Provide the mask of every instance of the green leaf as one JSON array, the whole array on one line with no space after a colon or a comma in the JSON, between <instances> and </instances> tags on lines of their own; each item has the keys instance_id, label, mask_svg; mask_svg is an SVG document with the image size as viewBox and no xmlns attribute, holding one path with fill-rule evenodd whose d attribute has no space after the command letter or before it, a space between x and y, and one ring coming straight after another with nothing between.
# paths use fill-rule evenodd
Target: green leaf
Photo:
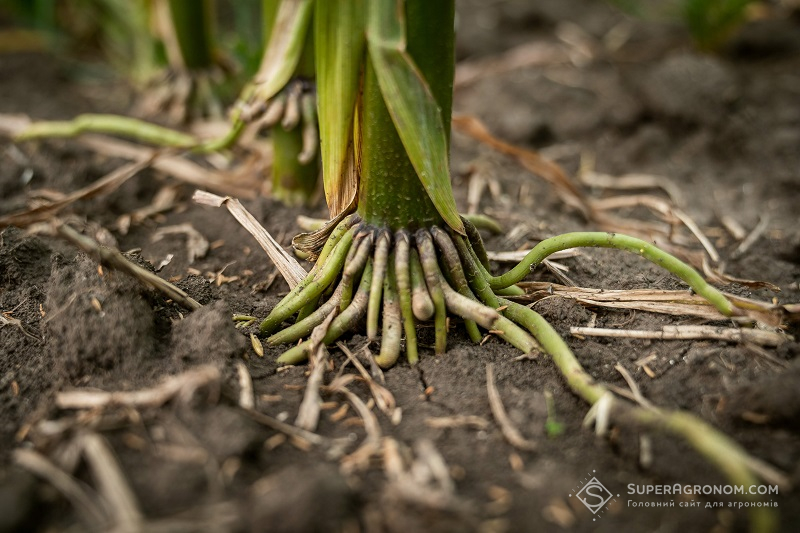
<instances>
[{"instance_id":1,"label":"green leaf","mask_svg":"<svg viewBox=\"0 0 800 533\"><path fill-rule=\"evenodd\" d=\"M258 99L265 101L274 96L283 88L290 79L299 62L306 36L309 27L314 4L313 0L281 0L277 13L275 23L256 78L256 95Z\"/></svg>"},{"instance_id":2,"label":"green leaf","mask_svg":"<svg viewBox=\"0 0 800 533\"><path fill-rule=\"evenodd\" d=\"M358 186L358 175L352 169L352 161L348 165L348 159L352 157L354 138L354 117L365 44L364 34L366 2L362 0L325 0L317 3L315 14L315 49L322 165L325 194L331 217L335 217L347 208L355 197Z\"/></svg>"},{"instance_id":3,"label":"green leaf","mask_svg":"<svg viewBox=\"0 0 800 533\"><path fill-rule=\"evenodd\" d=\"M375 71L383 98L411 163L438 212L449 226L464 235L464 228L455 203L450 178L447 134L443 122L441 111L426 81L406 51L403 5L400 0L392 1L381 0L370 4L370 11L367 30L369 56Z\"/></svg>"},{"instance_id":4,"label":"green leaf","mask_svg":"<svg viewBox=\"0 0 800 533\"><path fill-rule=\"evenodd\" d=\"M545 391L545 395L547 414L547 418L545 424L545 429L549 439L553 439L558 438L565 430L565 426L556 419L554 398L550 391Z\"/></svg>"},{"instance_id":5,"label":"green leaf","mask_svg":"<svg viewBox=\"0 0 800 533\"><path fill-rule=\"evenodd\" d=\"M560 422L551 419L547 419L545 425L545 429L547 436L551 439L555 439L562 435L566 429L564 425Z\"/></svg>"}]
</instances>

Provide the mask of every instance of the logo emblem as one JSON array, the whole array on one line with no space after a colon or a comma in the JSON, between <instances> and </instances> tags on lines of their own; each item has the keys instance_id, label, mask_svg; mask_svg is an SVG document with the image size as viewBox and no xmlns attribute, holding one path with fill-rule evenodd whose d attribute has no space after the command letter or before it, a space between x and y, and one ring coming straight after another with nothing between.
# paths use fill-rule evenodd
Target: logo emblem
<instances>
[{"instance_id":1,"label":"logo emblem","mask_svg":"<svg viewBox=\"0 0 800 533\"><path fill-rule=\"evenodd\" d=\"M592 477L590 481L586 483L576 496L593 514L597 514L608 502L614 496L597 478Z\"/></svg>"}]
</instances>

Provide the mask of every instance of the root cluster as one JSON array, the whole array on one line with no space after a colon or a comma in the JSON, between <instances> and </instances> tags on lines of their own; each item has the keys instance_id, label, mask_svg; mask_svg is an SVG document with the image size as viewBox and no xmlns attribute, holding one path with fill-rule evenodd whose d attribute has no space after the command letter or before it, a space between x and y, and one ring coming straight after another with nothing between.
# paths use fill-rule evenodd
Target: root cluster
<instances>
[{"instance_id":1,"label":"root cluster","mask_svg":"<svg viewBox=\"0 0 800 533\"><path fill-rule=\"evenodd\" d=\"M302 149L298 155L298 162L305 165L311 162L316 155L319 143L316 109L317 96L314 84L306 79L297 78L292 80L280 91L273 97L267 100L259 99L257 92L246 101L240 102L238 110L238 119L247 124L255 124L258 130L270 129L278 125L289 131L301 126L302 136Z\"/></svg>"},{"instance_id":2,"label":"root cluster","mask_svg":"<svg viewBox=\"0 0 800 533\"><path fill-rule=\"evenodd\" d=\"M366 317L368 339L374 340L381 329L381 350L375 361L385 368L397 362L405 337L405 353L412 364L418 359L417 323L433 320L435 328L435 350L437 354L446 352L448 312L463 319L469 338L478 343L483 337L479 327L499 336L527 354L539 348L535 339L515 322L534 328L525 318L531 310L503 299L504 295L520 293L515 287L495 291L490 287L486 254L476 228L466 221L469 235L463 236L436 226L419 230L413 233L403 230L394 233L368 225L353 214L341 222L334 230L322 251L315 267L303 281L277 305L261 325L261 333L272 333L267 342L272 345L290 343L306 337L332 313L338 313L329 326L323 342L332 343ZM290 349L280 357L279 362L296 363L309 358L310 341L305 341ZM274 333L284 321L297 313L298 317L294 325Z\"/></svg>"},{"instance_id":3,"label":"root cluster","mask_svg":"<svg viewBox=\"0 0 800 533\"><path fill-rule=\"evenodd\" d=\"M435 226L411 232L402 229L394 233L367 224L356 215L349 215L335 227L322 250L314 268L273 310L261 325L261 333L272 335L266 341L271 345L291 343L307 337L333 313L337 314L328 327L324 342L331 343L356 326L365 316L368 339L376 340L381 326L381 350L375 361L384 368L392 365L398 360L404 336L406 356L411 364L418 360L417 324L433 319L435 330L435 352L440 355L446 351L448 312L461 318L471 341L480 342L484 335L480 328L505 340L525 353L538 350L540 344L552 344L557 336L543 318L531 309L505 298L523 293L515 285L548 256L563 249L581 246L612 247L634 252L662 266L688 283L694 291L705 297L724 314L730 316L736 312L730 302L718 291L706 283L698 273L672 256L641 240L617 234L601 233L570 233L542 241L521 263L504 275L495 277L490 274L487 256L477 229L465 219L466 236ZM278 362L292 364L306 360L309 356L310 341L295 345L281 356ZM278 331L283 322L294 315L298 318L293 325Z\"/></svg>"}]
</instances>

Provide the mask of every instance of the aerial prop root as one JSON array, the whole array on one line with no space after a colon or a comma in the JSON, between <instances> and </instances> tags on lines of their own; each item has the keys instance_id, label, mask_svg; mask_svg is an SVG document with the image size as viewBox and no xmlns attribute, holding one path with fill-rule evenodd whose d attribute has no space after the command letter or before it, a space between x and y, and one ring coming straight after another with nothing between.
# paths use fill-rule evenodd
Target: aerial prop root
<instances>
[{"instance_id":1,"label":"aerial prop root","mask_svg":"<svg viewBox=\"0 0 800 533\"><path fill-rule=\"evenodd\" d=\"M332 232L311 272L272 311L260 325L261 333L271 335L266 341L271 345L287 344L305 338L333 312L341 314L330 323L325 342L330 343L365 320L368 339L375 340L381 327L383 346L377 360L383 367L396 363L404 340L405 354L412 364L418 360L417 325L433 318L435 354L446 352L448 326L447 313L461 317L470 340L480 343L485 337L480 328L505 340L526 353L542 351L531 324L531 316L523 311L520 305L504 299L523 293L515 284L553 253L570 248L585 247L615 248L637 254L664 268L684 281L727 317L740 313L723 294L705 281L693 268L647 242L621 234L594 232L568 233L542 241L514 268L499 277L489 274L487 255L477 229L465 219L466 237L440 227L422 228L413 233L402 229L394 233L368 225L355 214L343 219ZM298 363L308 358L308 344L300 343L280 357L281 363ZM281 329L284 322L296 315L295 324Z\"/></svg>"}]
</instances>

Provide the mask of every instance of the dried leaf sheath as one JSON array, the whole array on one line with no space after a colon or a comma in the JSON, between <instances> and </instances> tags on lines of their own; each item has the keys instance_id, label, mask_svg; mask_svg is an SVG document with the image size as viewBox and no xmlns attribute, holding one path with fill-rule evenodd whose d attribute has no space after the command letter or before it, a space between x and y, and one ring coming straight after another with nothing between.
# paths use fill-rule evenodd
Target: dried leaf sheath
<instances>
[{"instance_id":1,"label":"dried leaf sheath","mask_svg":"<svg viewBox=\"0 0 800 533\"><path fill-rule=\"evenodd\" d=\"M322 160L325 195L332 219L350 207L355 198L358 186L357 160L355 156L359 148L355 140L357 134L355 113L364 53L365 0L329 0L317 3L315 14L316 77L317 75Z\"/></svg>"}]
</instances>

